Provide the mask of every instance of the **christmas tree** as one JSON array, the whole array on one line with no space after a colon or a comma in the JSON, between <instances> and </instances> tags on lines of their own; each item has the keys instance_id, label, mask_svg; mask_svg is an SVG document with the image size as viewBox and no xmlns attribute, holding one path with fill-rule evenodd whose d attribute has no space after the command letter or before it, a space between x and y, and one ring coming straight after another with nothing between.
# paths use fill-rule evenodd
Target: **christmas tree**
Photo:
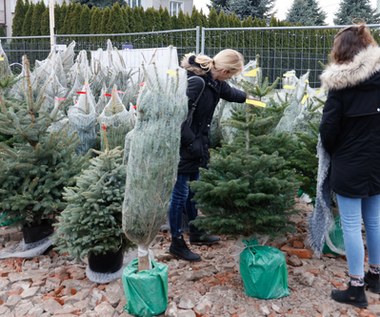
<instances>
[{"instance_id":1,"label":"christmas tree","mask_svg":"<svg viewBox=\"0 0 380 317\"><path fill-rule=\"evenodd\" d=\"M74 176L79 173L88 160L86 157L78 157L75 153L75 149L78 143L78 138L64 129L52 133L49 129L56 120L58 112L58 104L50 112L41 108L42 100L35 101L30 79L30 70L28 60L24 56L23 63L24 74L22 78L26 99L22 100L14 100L6 99L6 106L0 113L0 133L13 137L13 142L10 146L4 142L0 143L0 194L0 212L6 212L7 219L16 220L27 227L42 223L43 219L53 223L55 218L64 208L66 204L62 198L63 188L74 184Z\"/></svg>"},{"instance_id":2,"label":"christmas tree","mask_svg":"<svg viewBox=\"0 0 380 317\"><path fill-rule=\"evenodd\" d=\"M174 184L179 160L180 126L186 115L186 97L185 92L186 78L183 70L168 70L167 74L159 74L155 65L145 68L145 82L137 100L137 120L134 128L127 136L128 143L125 147L127 163L127 172L125 198L123 205L123 226L126 236L138 245L139 253L139 271L150 269L151 265L148 254L149 245L157 234L161 226L166 220L171 192Z\"/></svg>"},{"instance_id":3,"label":"christmas tree","mask_svg":"<svg viewBox=\"0 0 380 317\"><path fill-rule=\"evenodd\" d=\"M298 184L294 170L285 158L294 147L295 141L291 135L284 133L276 133L274 130L283 113L285 106L277 103L270 98L264 108L245 105L236 106L228 123L236 130L233 142L223 143L220 148L212 150L210 163L208 169L202 169L200 180L190 185L195 192L195 200L203 215L195 220L195 226L218 233L250 236L256 234L266 234L273 235L290 229L291 225L289 220ZM264 81L254 85L243 83L245 91L259 99L272 90L274 86L269 86L265 78ZM256 100L257 105L265 106L260 100Z\"/></svg>"},{"instance_id":4,"label":"christmas tree","mask_svg":"<svg viewBox=\"0 0 380 317\"><path fill-rule=\"evenodd\" d=\"M68 205L59 217L59 221L56 226L56 231L55 238L57 249L63 252L67 252L78 259L83 258L91 252L95 254L103 254L107 252L115 252L120 249L125 250L132 245L127 239L122 229L122 204L124 197L126 170L126 166L122 164L123 154L121 147L117 147L109 150L107 146L104 152L93 151L98 155L90 160L90 166L77 176L75 186L69 187L65 187L63 196ZM103 132L106 133L106 128L103 124Z\"/></svg>"}]
</instances>

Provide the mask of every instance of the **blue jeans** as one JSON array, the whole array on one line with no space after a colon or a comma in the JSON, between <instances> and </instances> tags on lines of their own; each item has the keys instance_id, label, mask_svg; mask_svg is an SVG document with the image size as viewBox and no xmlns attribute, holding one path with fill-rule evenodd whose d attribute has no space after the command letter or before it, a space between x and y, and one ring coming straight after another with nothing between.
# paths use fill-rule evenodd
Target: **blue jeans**
<instances>
[{"instance_id":1,"label":"blue jeans","mask_svg":"<svg viewBox=\"0 0 380 317\"><path fill-rule=\"evenodd\" d=\"M190 190L189 181L199 180L199 172L195 172L193 173L178 173L176 182L173 189L170 203L169 214L169 220L171 233L172 237L180 237L182 234L182 224L183 212L187 215L189 221L194 220L197 215L197 210L195 206L195 203L192 199L195 193Z\"/></svg>"},{"instance_id":2,"label":"blue jeans","mask_svg":"<svg viewBox=\"0 0 380 317\"><path fill-rule=\"evenodd\" d=\"M368 253L368 263L374 265L380 265L380 195L376 195L366 198L350 198L339 195L336 195L338 204L342 227L349 274L351 276L355 276L364 277L364 258L365 254L362 233L362 218L364 223L366 235L366 242Z\"/></svg>"}]
</instances>

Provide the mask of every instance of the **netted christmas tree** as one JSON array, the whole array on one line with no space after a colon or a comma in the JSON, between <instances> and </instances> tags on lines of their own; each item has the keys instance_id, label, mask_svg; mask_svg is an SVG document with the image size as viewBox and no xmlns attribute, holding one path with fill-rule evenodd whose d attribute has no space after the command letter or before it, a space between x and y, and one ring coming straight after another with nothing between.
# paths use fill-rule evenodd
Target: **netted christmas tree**
<instances>
[{"instance_id":1,"label":"netted christmas tree","mask_svg":"<svg viewBox=\"0 0 380 317\"><path fill-rule=\"evenodd\" d=\"M132 130L134 124L131 112L128 111L122 102L119 96L119 92L116 86L114 86L109 101L98 118L98 121L101 126L105 125L107 128L107 135L108 145L110 149L111 149L117 146L124 146L125 137L130 130ZM105 133L104 129L100 129L101 137L101 141L105 138L101 136ZM104 142L101 142L101 149L105 150Z\"/></svg>"},{"instance_id":2,"label":"netted christmas tree","mask_svg":"<svg viewBox=\"0 0 380 317\"><path fill-rule=\"evenodd\" d=\"M246 105L236 106L232 113L232 117L227 123L235 129L235 136L233 142L222 144L221 148L212 151L209 169L201 169L201 180L190 184L195 193L195 200L202 213L194 222L198 227L218 233L250 236L257 234L274 235L291 229L290 217L294 203L294 199L298 184L294 169L290 167L285 157L294 146L294 140L291 135L283 133L275 133L274 129L281 117L286 106L277 103L271 100L264 105L259 99L271 90L266 80L255 85L243 83L245 90L251 95L255 96L259 100L254 100L255 105L265 106L265 108Z\"/></svg>"},{"instance_id":3,"label":"netted christmas tree","mask_svg":"<svg viewBox=\"0 0 380 317\"><path fill-rule=\"evenodd\" d=\"M137 101L137 119L135 127L129 134L130 145L126 145L127 171L125 198L123 206L123 227L128 238L138 245L139 253L139 270L151 268L148 254L148 248L166 219L168 210L170 197L176 176L179 158L180 126L186 115L187 107L185 89L187 81L183 70L179 69L165 74L158 74L156 67L152 65L145 69L145 83Z\"/></svg>"},{"instance_id":4,"label":"netted christmas tree","mask_svg":"<svg viewBox=\"0 0 380 317\"><path fill-rule=\"evenodd\" d=\"M69 135L66 129L54 132L49 132L49 128L56 119L58 110L47 111L41 110L42 100L35 101L30 78L30 70L28 61L25 56L23 60L24 77L20 79L23 83L25 100L6 100L6 111L0 111L0 133L13 137L13 144L0 143L0 212L6 212L7 219L12 220L18 219L18 223L28 226L39 224L44 220L54 222L57 215L65 208L66 204L62 198L63 187L74 184L74 176L78 174L88 160L86 157L78 157L75 153L75 148L79 141L75 134Z\"/></svg>"}]
</instances>

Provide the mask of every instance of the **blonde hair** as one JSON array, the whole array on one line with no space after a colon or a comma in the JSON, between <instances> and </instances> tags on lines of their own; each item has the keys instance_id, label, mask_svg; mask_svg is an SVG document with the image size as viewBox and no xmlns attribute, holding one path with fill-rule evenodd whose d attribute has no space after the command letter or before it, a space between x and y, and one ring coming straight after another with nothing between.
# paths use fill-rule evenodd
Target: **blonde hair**
<instances>
[{"instance_id":1,"label":"blonde hair","mask_svg":"<svg viewBox=\"0 0 380 317\"><path fill-rule=\"evenodd\" d=\"M235 50L231 49L226 49L221 51L212 58L206 55L200 54L196 55L194 60L199 66L203 71L199 71L192 69L197 73L202 74L202 75L214 69L219 70L225 70L229 71L233 75L237 75L242 71L244 64L244 58L242 54ZM181 65L186 69L192 68L188 63L189 56L185 55L185 56L182 60Z\"/></svg>"}]
</instances>

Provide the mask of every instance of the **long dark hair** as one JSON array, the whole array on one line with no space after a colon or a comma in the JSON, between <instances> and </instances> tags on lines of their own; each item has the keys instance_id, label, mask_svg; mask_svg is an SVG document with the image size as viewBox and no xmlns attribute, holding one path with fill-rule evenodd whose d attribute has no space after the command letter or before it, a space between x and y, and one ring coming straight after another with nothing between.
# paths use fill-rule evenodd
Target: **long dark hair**
<instances>
[{"instance_id":1,"label":"long dark hair","mask_svg":"<svg viewBox=\"0 0 380 317\"><path fill-rule=\"evenodd\" d=\"M340 64L351 62L357 54L361 51L365 49L369 46L377 46L377 43L371 34L369 28L362 24L363 25L356 25L345 28L339 31L335 36L332 50L330 56L333 62Z\"/></svg>"}]
</instances>

